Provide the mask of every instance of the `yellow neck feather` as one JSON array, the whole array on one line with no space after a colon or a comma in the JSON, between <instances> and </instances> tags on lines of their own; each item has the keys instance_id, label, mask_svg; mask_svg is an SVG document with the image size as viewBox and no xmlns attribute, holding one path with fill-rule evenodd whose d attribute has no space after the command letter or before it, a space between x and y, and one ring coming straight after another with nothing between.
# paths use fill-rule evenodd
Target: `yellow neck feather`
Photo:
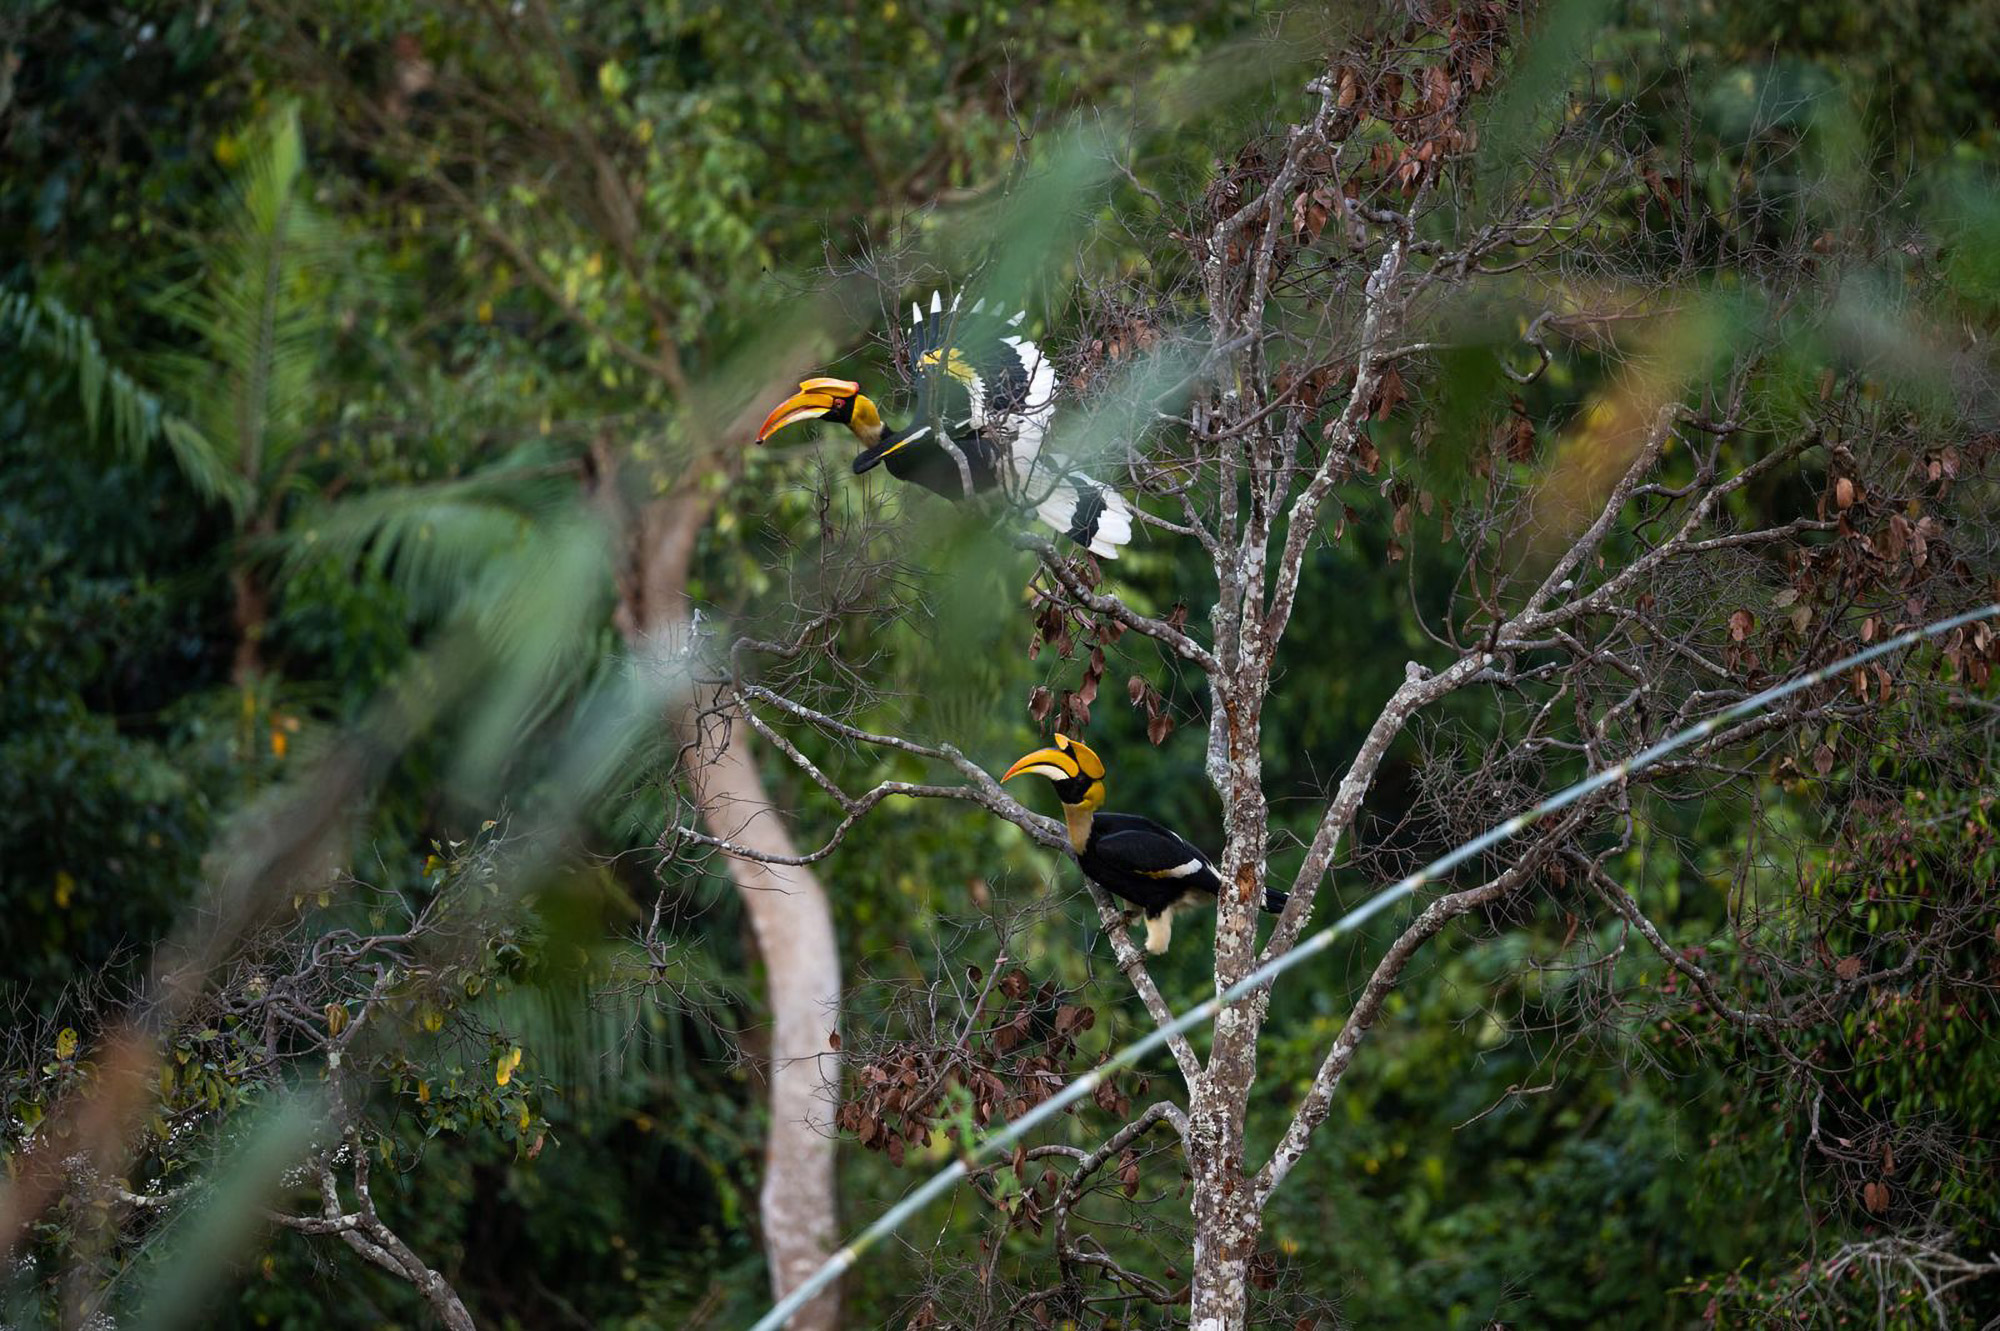
<instances>
[{"instance_id":1,"label":"yellow neck feather","mask_svg":"<svg viewBox=\"0 0 2000 1331\"><path fill-rule=\"evenodd\" d=\"M1090 804L1071 805L1066 803L1063 807L1068 836L1073 848L1079 853L1083 851L1088 841L1093 821L1094 805Z\"/></svg>"},{"instance_id":2,"label":"yellow neck feather","mask_svg":"<svg viewBox=\"0 0 2000 1331\"><path fill-rule=\"evenodd\" d=\"M870 398L858 394L851 412L849 424L851 430L865 446L871 447L879 441L884 431L884 424L877 408Z\"/></svg>"}]
</instances>

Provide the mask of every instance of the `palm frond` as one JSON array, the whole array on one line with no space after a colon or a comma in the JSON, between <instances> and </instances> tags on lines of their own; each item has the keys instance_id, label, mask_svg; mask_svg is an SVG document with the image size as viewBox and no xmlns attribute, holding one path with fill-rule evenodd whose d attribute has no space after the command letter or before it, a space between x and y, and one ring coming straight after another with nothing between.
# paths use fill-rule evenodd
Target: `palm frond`
<instances>
[{"instance_id":1,"label":"palm frond","mask_svg":"<svg viewBox=\"0 0 2000 1331\"><path fill-rule=\"evenodd\" d=\"M74 374L87 427L92 438L105 439L124 457L138 458L157 442L164 442L187 479L205 496L238 504L241 487L210 439L195 423L167 408L161 398L108 358L91 322L52 296L0 289L0 333Z\"/></svg>"},{"instance_id":2,"label":"palm frond","mask_svg":"<svg viewBox=\"0 0 2000 1331\"><path fill-rule=\"evenodd\" d=\"M188 412L252 489L277 471L300 442L313 404L313 384L336 330L333 275L347 256L339 228L309 204L302 134L296 108L287 105L246 135L246 161L232 184L233 202L222 228L199 250L201 278L155 298L155 307L192 334L193 351L159 356L159 376L188 404Z\"/></svg>"},{"instance_id":3,"label":"palm frond","mask_svg":"<svg viewBox=\"0 0 2000 1331\"><path fill-rule=\"evenodd\" d=\"M389 579L421 615L441 616L481 600L497 570L526 553L540 530L575 502L575 481L537 455L526 454L502 461L473 475L425 485L385 488L329 505L294 522L283 542L283 572L289 577L311 562L330 561L349 573L367 566Z\"/></svg>"}]
</instances>

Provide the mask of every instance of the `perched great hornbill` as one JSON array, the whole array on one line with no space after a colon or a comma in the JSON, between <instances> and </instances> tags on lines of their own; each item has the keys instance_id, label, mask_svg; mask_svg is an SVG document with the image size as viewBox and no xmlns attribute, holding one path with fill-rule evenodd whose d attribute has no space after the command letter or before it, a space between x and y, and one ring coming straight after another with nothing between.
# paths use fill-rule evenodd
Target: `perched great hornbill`
<instances>
[{"instance_id":1,"label":"perched great hornbill","mask_svg":"<svg viewBox=\"0 0 2000 1331\"><path fill-rule=\"evenodd\" d=\"M1001 780L1032 772L1050 779L1062 803L1070 842L1086 875L1114 895L1141 908L1147 927L1146 950L1156 955L1165 952L1170 942L1172 914L1179 908L1215 899L1220 884L1214 867L1201 852L1181 836L1143 815L1097 812L1104 801L1106 768L1091 747L1057 732L1053 747L1033 751L1012 764ZM1268 913L1283 909L1287 895L1267 888L1263 905Z\"/></svg>"},{"instance_id":2,"label":"perched great hornbill","mask_svg":"<svg viewBox=\"0 0 2000 1331\"><path fill-rule=\"evenodd\" d=\"M962 310L956 296L948 309L934 292L929 317L914 303L908 337L909 361L917 381L914 420L904 429L888 430L875 403L854 382L831 378L804 379L798 393L772 410L759 432L759 442L792 423L816 418L847 426L864 447L851 466L857 475L885 462L891 474L954 500L997 489L1018 506L1033 508L1042 521L1099 556L1112 557L1132 537L1133 509L1123 497L1042 452L1057 385L1054 368L1035 343L1018 332L1023 313L1002 317L978 303Z\"/></svg>"}]
</instances>

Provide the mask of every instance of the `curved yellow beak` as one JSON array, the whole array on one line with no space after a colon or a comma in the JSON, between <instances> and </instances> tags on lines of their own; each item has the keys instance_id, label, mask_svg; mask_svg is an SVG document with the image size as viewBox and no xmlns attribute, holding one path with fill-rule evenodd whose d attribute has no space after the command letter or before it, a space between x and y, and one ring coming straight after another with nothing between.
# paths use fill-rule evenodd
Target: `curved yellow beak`
<instances>
[{"instance_id":1,"label":"curved yellow beak","mask_svg":"<svg viewBox=\"0 0 2000 1331\"><path fill-rule=\"evenodd\" d=\"M1000 779L1004 782L1019 775L1032 773L1042 775L1056 781L1068 780L1080 774L1073 759L1068 755L1054 748L1043 748L1025 755L1014 763Z\"/></svg>"},{"instance_id":2,"label":"curved yellow beak","mask_svg":"<svg viewBox=\"0 0 2000 1331\"><path fill-rule=\"evenodd\" d=\"M761 444L772 434L794 423L823 416L844 401L858 394L859 383L829 378L814 378L800 382L800 392L784 401L768 415L757 435L756 441Z\"/></svg>"}]
</instances>

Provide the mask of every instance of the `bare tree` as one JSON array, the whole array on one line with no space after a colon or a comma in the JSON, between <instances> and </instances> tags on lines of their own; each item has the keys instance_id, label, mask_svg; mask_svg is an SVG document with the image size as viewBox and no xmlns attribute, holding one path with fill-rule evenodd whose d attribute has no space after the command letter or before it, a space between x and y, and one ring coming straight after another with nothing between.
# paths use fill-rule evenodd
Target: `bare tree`
<instances>
[{"instance_id":1,"label":"bare tree","mask_svg":"<svg viewBox=\"0 0 2000 1331\"><path fill-rule=\"evenodd\" d=\"M1726 207L1708 207L1635 113L1515 83L1488 125L1475 120L1521 31L1511 8L1492 2L1362 32L1307 84L1294 122L1247 144L1187 206L1164 204L1184 252L1156 264L1169 288L1104 301L1070 368L1104 396L1160 378L1112 374L1121 347L1198 366L1187 400L1128 403L1142 427L1109 453L1151 503L1152 522L1200 545L1214 577L1206 628L1136 610L1100 568L1034 537L1043 633L1102 643L1133 633L1207 682L1207 771L1224 813L1213 981L1220 990L1293 947L1330 902L1334 878L1394 877L1395 846L1368 844L1364 811L1391 750L1422 740L1426 834L1459 839L1525 809L1583 771L1615 770L1655 741L1887 633L1983 602L1995 565L1979 362L1935 343L1916 299L1861 336L1836 316L1842 281L1887 265L1922 280L1928 239L1827 231L1808 191L1767 190L1746 170ZM1268 991L1223 1008L1206 1059L1174 1041L1186 1104L1151 1103L1089 1152L1051 1146L1044 1197L1069 1297L1086 1266L1127 1298L1184 1304L1201 1331L1246 1326L1265 1209L1312 1144L1391 993L1438 935L1550 904L1623 930L1687 982L1679 998L1802 1061L1787 1038L1950 945L1966 914L1886 936L1828 965L1797 954L1781 978L1748 955L1788 951L1768 920L1738 912L1739 964L1712 970L1651 919L1616 867L1642 834L1669 846L1673 804L1697 796L1735 800L1753 838L1780 835L1764 805L1768 772L1854 768L1854 789L1824 797L1834 813L1856 800L1874 744L1958 746L1946 679L1985 680L2000 646L1983 627L1947 639L1938 662L1905 656L1791 698L1548 818L1429 894L1380 955L1266 1160L1246 1151ZM1415 620L1432 645L1388 698L1320 810L1290 883L1273 885L1266 707L1283 680L1281 649L1303 598L1338 596L1313 556L1362 524L1376 528L1393 577L1421 534L1455 549L1459 583L1441 617ZM843 662L836 610L780 641L742 643L717 663L717 694L843 812L816 848L788 855L688 824L663 846L794 866L819 862L882 801L897 796L968 801L1066 851L1060 826L1020 805L952 743L869 728L832 690L799 691L801 655L837 675ZM1071 1242L1067 1221L1093 1176L1163 1127L1178 1139L1190 1178L1191 1266L1182 1291ZM1557 431L1545 435L1520 401L1559 359L1590 364L1600 386ZM852 789L816 745L922 757L947 775ZM1119 966L1154 1020L1168 1010L1108 897L1091 888ZM943 1119L942 1101L888 1104L862 1083L855 1131L894 1111L906 1133ZM1917 356L1944 360L1942 409L1904 392ZM1073 728L1086 718L1105 664L1100 651L1059 710ZM1471 410L1446 410L1465 352L1484 367ZM1268 885L1289 887L1289 903L1260 948L1255 913ZM1704 279L1725 268L1749 296L1728 308L1703 293ZM1979 1262L1924 1257L1926 1279L1972 1278ZM1442 720L1441 703L1479 695L1483 726ZM1612 991L1623 981L1614 957L1596 959ZM1132 701L1157 709L1157 692L1141 679ZM978 1099L981 1069L951 1074ZM1206 322L1192 327L1169 312L1193 304ZM1022 1315L997 1304L965 1324Z\"/></svg>"}]
</instances>

